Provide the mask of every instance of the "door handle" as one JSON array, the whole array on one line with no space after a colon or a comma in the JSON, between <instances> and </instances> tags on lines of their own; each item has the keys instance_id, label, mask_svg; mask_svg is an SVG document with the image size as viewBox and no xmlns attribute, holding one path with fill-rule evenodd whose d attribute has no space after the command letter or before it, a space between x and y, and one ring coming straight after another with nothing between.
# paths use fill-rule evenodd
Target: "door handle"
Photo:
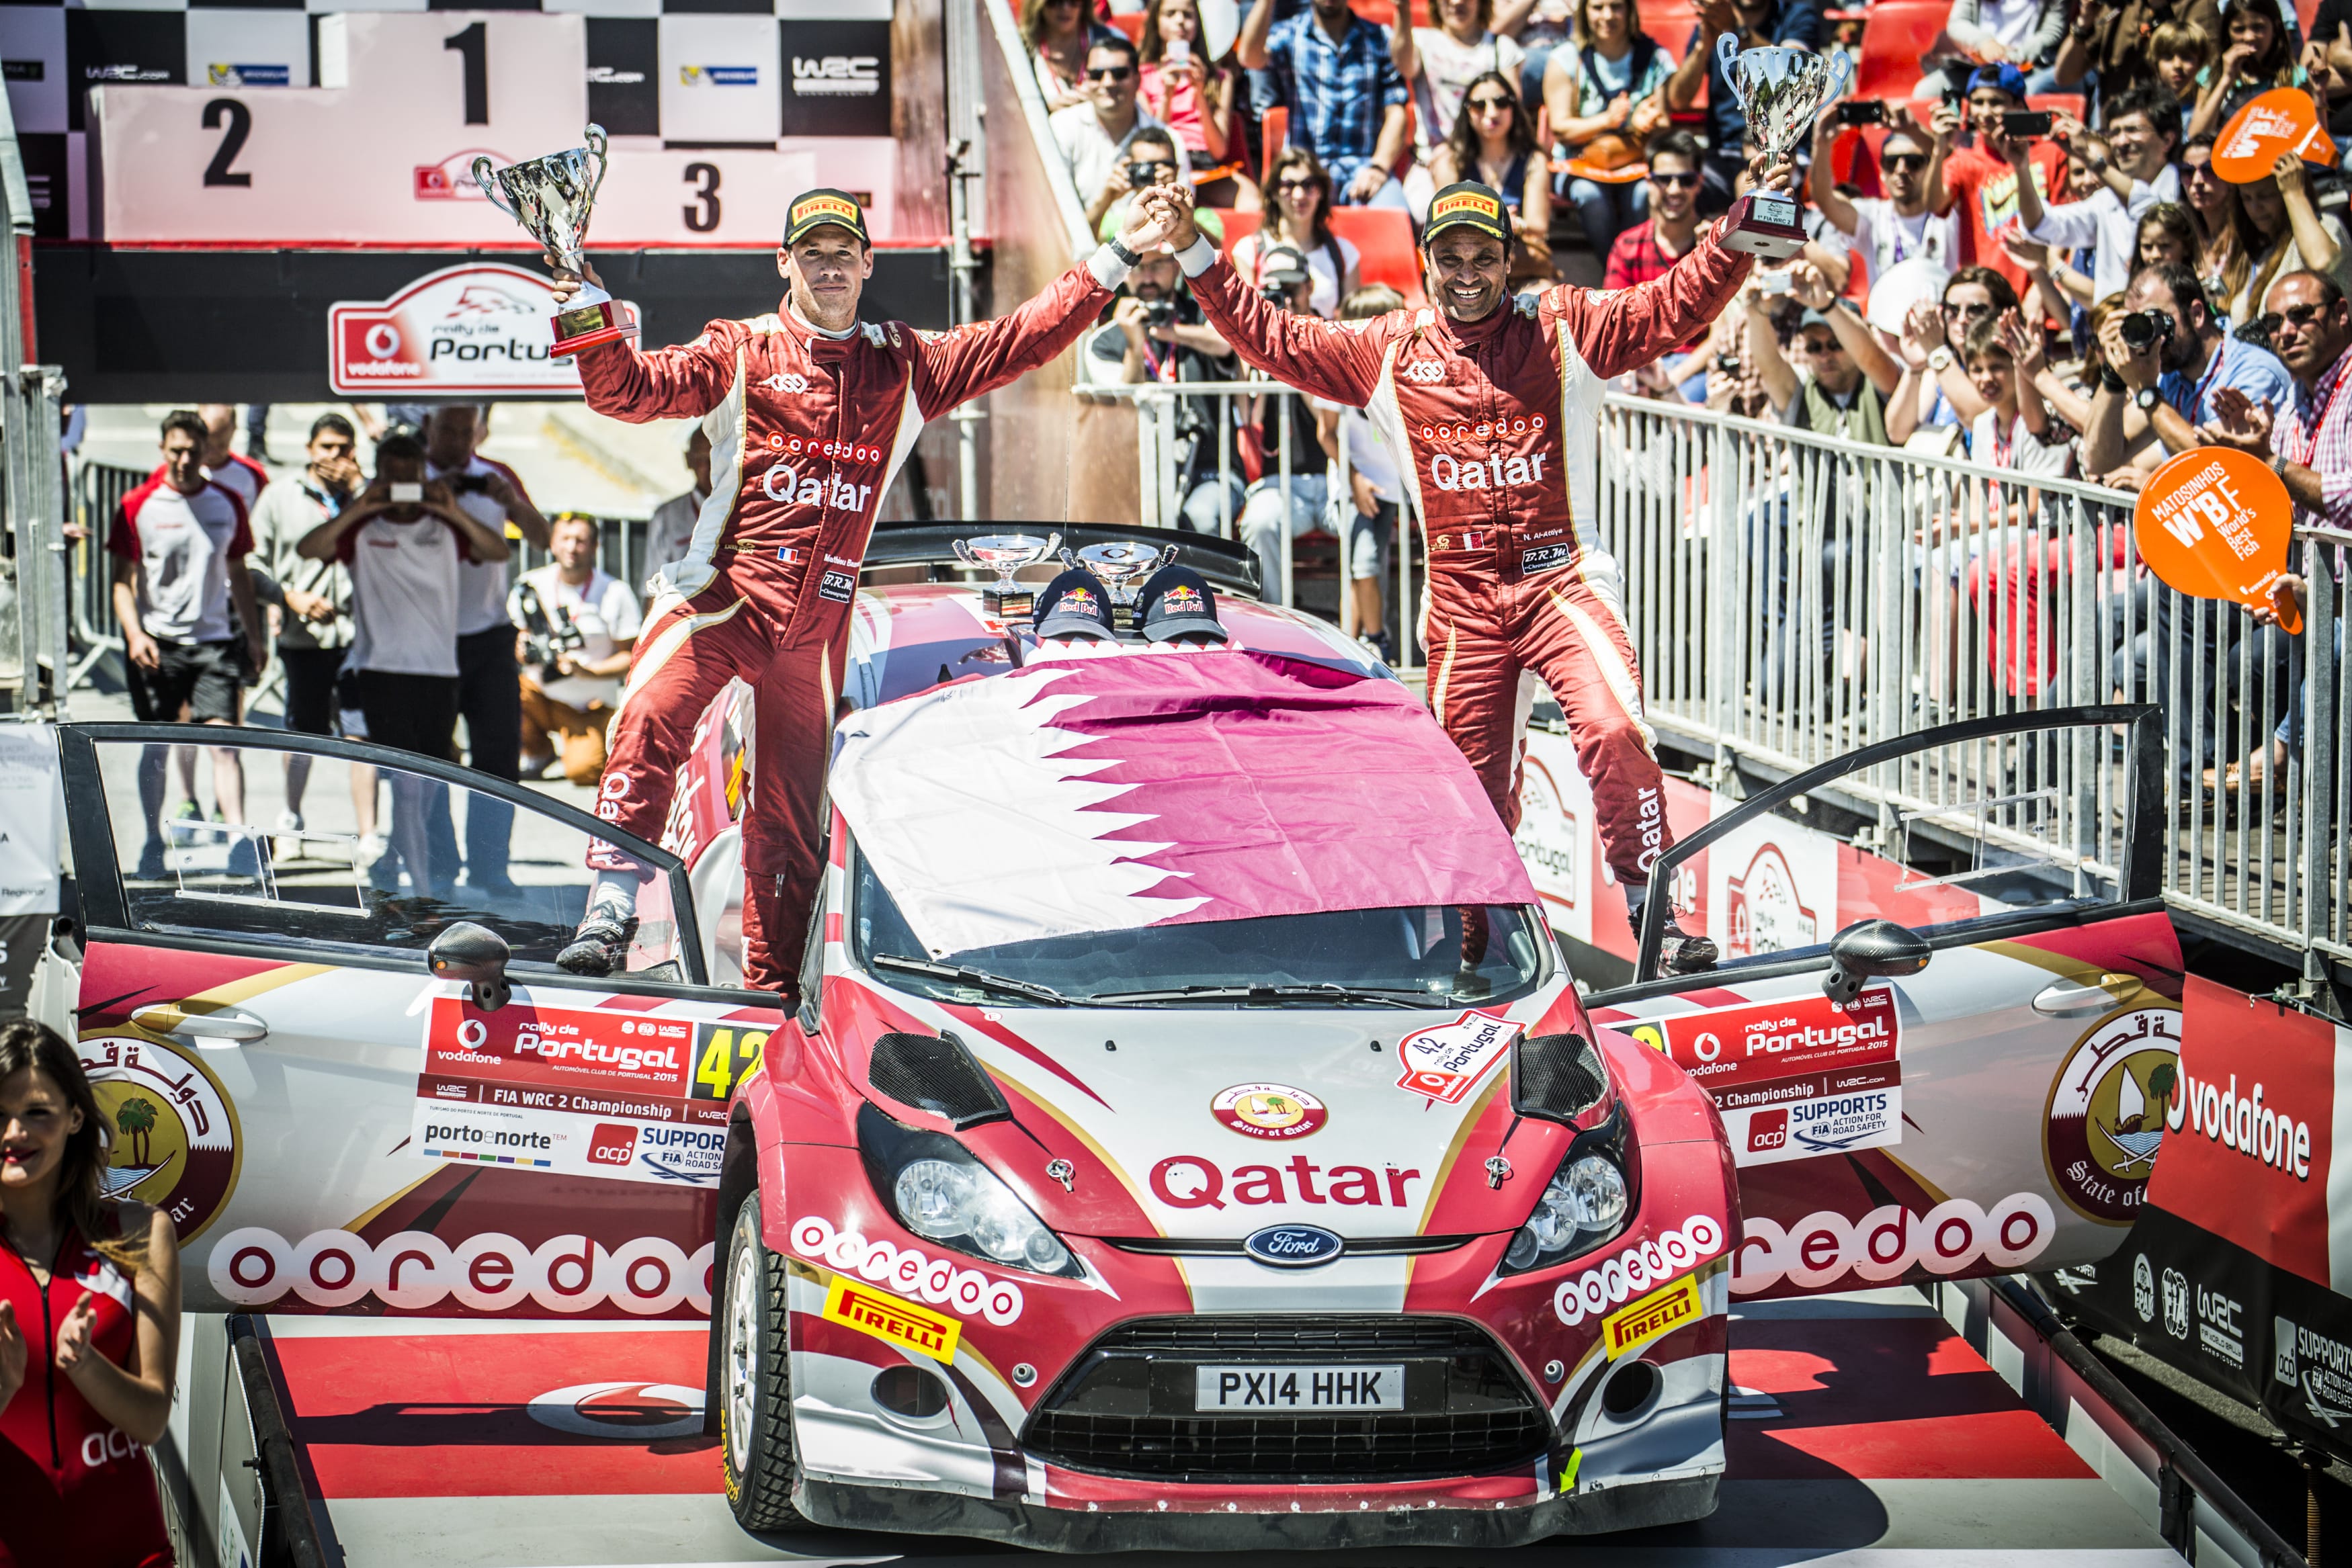
<instances>
[{"instance_id":1,"label":"door handle","mask_svg":"<svg viewBox=\"0 0 2352 1568\"><path fill-rule=\"evenodd\" d=\"M2057 980L2035 995L2031 1001L2034 1010L2046 1016L2070 1018L2124 1005L2137 996L2144 988L2136 977L2112 973L2100 975L2096 984L2087 984L2070 978Z\"/></svg>"},{"instance_id":2,"label":"door handle","mask_svg":"<svg viewBox=\"0 0 2352 1568\"><path fill-rule=\"evenodd\" d=\"M185 1012L178 1004L156 1004L133 1010L131 1021L155 1033L181 1036L196 1041L201 1049L220 1049L265 1040L269 1031L265 1021L243 1012L229 1010L204 1013Z\"/></svg>"}]
</instances>

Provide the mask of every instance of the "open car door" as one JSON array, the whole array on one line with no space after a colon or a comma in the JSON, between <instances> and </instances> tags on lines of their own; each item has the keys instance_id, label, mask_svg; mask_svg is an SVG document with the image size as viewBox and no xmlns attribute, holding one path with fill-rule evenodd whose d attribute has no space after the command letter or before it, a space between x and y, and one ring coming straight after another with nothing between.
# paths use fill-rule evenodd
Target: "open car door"
<instances>
[{"instance_id":1,"label":"open car door","mask_svg":"<svg viewBox=\"0 0 2352 1568\"><path fill-rule=\"evenodd\" d=\"M85 939L78 1045L115 1134L109 1189L166 1207L183 1238L186 1302L193 1309L509 1316L707 1315L717 1186L730 1097L782 1018L772 997L713 988L679 861L551 797L384 747L254 729L84 724L59 732ZM600 838L635 857L643 873L637 932L626 972L594 981L561 972L552 962L585 908L588 846ZM173 747L195 747L202 770L232 761L241 768L248 818L273 821L299 774L305 831L278 837L237 825L152 819Z\"/></svg>"},{"instance_id":2,"label":"open car door","mask_svg":"<svg viewBox=\"0 0 2352 1568\"><path fill-rule=\"evenodd\" d=\"M1745 1227L1732 1280L1735 1295L1773 1297L2083 1264L2109 1255L2138 1213L2176 1086L2183 973L2178 941L2159 895L2161 738L2155 707L2098 706L2000 716L1937 727L1857 750L1759 792L1675 846L1655 863L1634 982L1590 998L1593 1018L1668 1054L1712 1094L1730 1141ZM1695 977L1662 974L1660 948L1669 889L1690 917L1732 936L1720 967ZM1824 941L1815 907L1832 907L1851 923Z\"/></svg>"}]
</instances>

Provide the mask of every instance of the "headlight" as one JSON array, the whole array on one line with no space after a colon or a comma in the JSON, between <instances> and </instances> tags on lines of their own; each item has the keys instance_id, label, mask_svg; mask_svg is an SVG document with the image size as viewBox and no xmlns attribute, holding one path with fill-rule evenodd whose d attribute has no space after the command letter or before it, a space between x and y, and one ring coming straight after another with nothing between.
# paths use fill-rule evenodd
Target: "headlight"
<instances>
[{"instance_id":1,"label":"headlight","mask_svg":"<svg viewBox=\"0 0 2352 1568\"><path fill-rule=\"evenodd\" d=\"M914 1233L984 1256L999 1262L1045 1273L1060 1273L1072 1262L1067 1249L990 1170L975 1164L959 1164L937 1158L919 1158L901 1167L895 1184L895 1197L901 1221Z\"/></svg>"},{"instance_id":2,"label":"headlight","mask_svg":"<svg viewBox=\"0 0 2352 1568\"><path fill-rule=\"evenodd\" d=\"M954 1138L900 1124L869 1103L860 1107L857 1126L861 1154L875 1189L906 1229L942 1246L1002 1265L1062 1277L1077 1277L1082 1270L1070 1251L1007 1185Z\"/></svg>"},{"instance_id":3,"label":"headlight","mask_svg":"<svg viewBox=\"0 0 2352 1568\"><path fill-rule=\"evenodd\" d=\"M1543 1190L1526 1223L1511 1237L1499 1271L1509 1275L1550 1267L1601 1246L1625 1228L1634 1206L1626 1161L1630 1151L1621 1112L1601 1128L1580 1137Z\"/></svg>"}]
</instances>

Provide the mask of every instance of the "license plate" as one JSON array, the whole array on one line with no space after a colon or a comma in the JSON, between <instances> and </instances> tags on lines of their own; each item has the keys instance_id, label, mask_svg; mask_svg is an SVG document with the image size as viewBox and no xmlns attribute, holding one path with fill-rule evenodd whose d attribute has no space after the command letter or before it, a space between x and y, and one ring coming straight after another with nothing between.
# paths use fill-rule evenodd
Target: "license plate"
<instances>
[{"instance_id":1,"label":"license plate","mask_svg":"<svg viewBox=\"0 0 2352 1568\"><path fill-rule=\"evenodd\" d=\"M1402 1365L1307 1365L1208 1366L1196 1368L1196 1409L1201 1412L1262 1413L1396 1410L1406 1408Z\"/></svg>"}]
</instances>

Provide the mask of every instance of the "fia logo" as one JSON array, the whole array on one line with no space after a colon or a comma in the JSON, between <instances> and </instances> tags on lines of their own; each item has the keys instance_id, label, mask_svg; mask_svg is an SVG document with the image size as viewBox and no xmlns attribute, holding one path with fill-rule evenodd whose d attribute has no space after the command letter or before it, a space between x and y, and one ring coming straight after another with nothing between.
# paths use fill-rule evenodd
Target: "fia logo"
<instances>
[{"instance_id":1,"label":"fia logo","mask_svg":"<svg viewBox=\"0 0 2352 1568\"><path fill-rule=\"evenodd\" d=\"M2178 1270L2168 1267L2162 1273L2162 1298L2164 1322L2167 1332L2176 1338L2184 1340L2189 1337L2190 1311L2189 1284L2185 1277Z\"/></svg>"}]
</instances>

